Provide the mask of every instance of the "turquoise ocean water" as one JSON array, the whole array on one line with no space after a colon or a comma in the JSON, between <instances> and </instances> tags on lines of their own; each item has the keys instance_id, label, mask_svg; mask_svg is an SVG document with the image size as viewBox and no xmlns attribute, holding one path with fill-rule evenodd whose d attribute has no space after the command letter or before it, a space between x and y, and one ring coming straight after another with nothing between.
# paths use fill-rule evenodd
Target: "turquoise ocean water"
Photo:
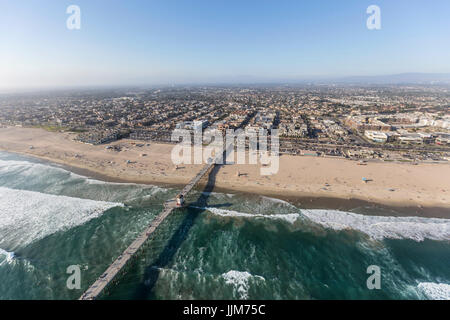
<instances>
[{"instance_id":1,"label":"turquoise ocean water","mask_svg":"<svg viewBox=\"0 0 450 320\"><path fill-rule=\"evenodd\" d=\"M189 197L190 207L175 211L162 225L148 245L104 295L103 299L450 299L450 219L364 215L360 213L300 208L284 201L268 197L195 191ZM21 156L0 152L0 299L77 299L83 292L159 213L164 201L176 195L178 190L147 185L111 183L81 176L60 167ZM66 282L69 275L65 272L70 264L81 267L81 289L68 290ZM369 265L378 265L381 271L381 290L368 290L366 283Z\"/></svg>"}]
</instances>

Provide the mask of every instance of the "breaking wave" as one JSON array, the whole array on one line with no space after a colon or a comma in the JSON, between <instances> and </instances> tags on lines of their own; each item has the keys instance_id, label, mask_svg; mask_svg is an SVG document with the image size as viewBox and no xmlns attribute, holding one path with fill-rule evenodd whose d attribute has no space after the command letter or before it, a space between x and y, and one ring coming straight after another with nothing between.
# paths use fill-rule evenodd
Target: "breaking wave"
<instances>
[{"instance_id":1,"label":"breaking wave","mask_svg":"<svg viewBox=\"0 0 450 320\"><path fill-rule=\"evenodd\" d=\"M56 166L51 166L35 162L28 161L12 160L0 160L0 172L11 173L11 172L15 173L19 171L24 172L30 170L52 170L63 171L71 174L75 176L79 176L75 174L63 169Z\"/></svg>"},{"instance_id":2,"label":"breaking wave","mask_svg":"<svg viewBox=\"0 0 450 320\"><path fill-rule=\"evenodd\" d=\"M440 283L424 282L418 284L418 288L424 292L426 296L433 300L450 300L450 285L448 284Z\"/></svg>"},{"instance_id":3,"label":"breaking wave","mask_svg":"<svg viewBox=\"0 0 450 320\"><path fill-rule=\"evenodd\" d=\"M11 263L13 260L15 256L14 252L9 252L0 248L0 266L5 263Z\"/></svg>"},{"instance_id":4,"label":"breaking wave","mask_svg":"<svg viewBox=\"0 0 450 320\"><path fill-rule=\"evenodd\" d=\"M277 203L282 205L294 208L296 208L296 207L287 201L276 198L269 197L265 196L261 196L260 195L261 199L266 200L273 203Z\"/></svg>"},{"instance_id":5,"label":"breaking wave","mask_svg":"<svg viewBox=\"0 0 450 320\"><path fill-rule=\"evenodd\" d=\"M0 233L2 236L0 243L4 247L11 248L15 248L26 245L61 230L66 230L82 224L92 219L99 217L102 213L111 208L124 205L119 203L89 200L64 196L46 194L33 191L18 190L0 187Z\"/></svg>"},{"instance_id":6,"label":"breaking wave","mask_svg":"<svg viewBox=\"0 0 450 320\"><path fill-rule=\"evenodd\" d=\"M299 215L298 213L282 214L266 214L268 215L260 214L256 214L244 213L230 210L226 210L213 207L196 207L192 206L190 207L200 209L207 210L215 215L226 217L236 217L257 218L274 219L279 220L283 220L292 224L298 219Z\"/></svg>"},{"instance_id":7,"label":"breaking wave","mask_svg":"<svg viewBox=\"0 0 450 320\"><path fill-rule=\"evenodd\" d=\"M366 234L373 239L380 240L385 238L394 239L409 239L420 242L425 239L436 240L450 240L450 220L446 219L431 218L411 217L373 216L359 214L334 210L322 210L316 209L312 210L302 209L300 213L274 214L258 214L246 213L230 210L221 209L213 207L192 207L198 209L207 210L213 214L218 216L283 220L292 224L300 218L305 218L312 222L333 230L356 230Z\"/></svg>"},{"instance_id":8,"label":"breaking wave","mask_svg":"<svg viewBox=\"0 0 450 320\"><path fill-rule=\"evenodd\" d=\"M121 185L125 186L127 185L136 186L147 187L150 185L128 182L113 182L103 181L92 178L87 177L67 170L61 167L57 164L51 165L35 162L30 161L12 160L4 160L0 159L0 172L13 174L19 173L23 175L42 175L49 174L57 172L63 173L75 180L82 180L84 183L89 184Z\"/></svg>"},{"instance_id":9,"label":"breaking wave","mask_svg":"<svg viewBox=\"0 0 450 320\"><path fill-rule=\"evenodd\" d=\"M373 239L379 240L384 238L397 239L410 239L416 241L422 241L427 238L433 240L450 240L450 220L446 219L431 218L411 217L372 216L332 210L310 210L302 209L301 214L314 222L330 229L339 230L353 229L364 233L368 235Z\"/></svg>"},{"instance_id":10,"label":"breaking wave","mask_svg":"<svg viewBox=\"0 0 450 320\"><path fill-rule=\"evenodd\" d=\"M82 179L85 179L85 182L88 184L99 185L115 185L126 186L130 186L147 187L152 185L150 185L142 184L130 182L117 182L103 181L91 178L90 178L80 175L73 174Z\"/></svg>"},{"instance_id":11,"label":"breaking wave","mask_svg":"<svg viewBox=\"0 0 450 320\"><path fill-rule=\"evenodd\" d=\"M248 283L252 280L261 281L266 281L263 277L257 275L253 275L250 273L245 271L245 272L230 270L230 271L221 275L224 280L226 284L232 285L235 289L238 295L238 299L248 299L248 292L250 284Z\"/></svg>"}]
</instances>

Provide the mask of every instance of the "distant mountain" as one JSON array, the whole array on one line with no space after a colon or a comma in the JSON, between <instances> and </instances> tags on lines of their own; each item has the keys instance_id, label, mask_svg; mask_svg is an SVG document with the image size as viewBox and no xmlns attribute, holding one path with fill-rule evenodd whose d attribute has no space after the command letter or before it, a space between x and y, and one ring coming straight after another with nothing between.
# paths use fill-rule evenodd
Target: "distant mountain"
<instances>
[{"instance_id":1,"label":"distant mountain","mask_svg":"<svg viewBox=\"0 0 450 320\"><path fill-rule=\"evenodd\" d=\"M404 73L400 74L389 75L375 76L357 76L340 78L333 80L329 80L329 81L341 83L369 84L450 84L450 73Z\"/></svg>"}]
</instances>

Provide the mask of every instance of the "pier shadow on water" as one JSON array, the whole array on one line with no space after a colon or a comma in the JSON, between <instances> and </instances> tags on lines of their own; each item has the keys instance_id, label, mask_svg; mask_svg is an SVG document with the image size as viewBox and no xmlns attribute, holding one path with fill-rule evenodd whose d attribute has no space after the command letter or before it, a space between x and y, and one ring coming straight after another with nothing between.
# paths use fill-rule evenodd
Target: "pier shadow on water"
<instances>
[{"instance_id":1,"label":"pier shadow on water","mask_svg":"<svg viewBox=\"0 0 450 320\"><path fill-rule=\"evenodd\" d=\"M170 263L180 247L186 239L191 229L200 213L204 212L204 210L198 209L188 209L186 215L181 223L167 243L163 250L152 264L147 267L144 273L144 282L140 284L134 293L132 299L155 299L153 291L155 285L159 277L160 269L166 267ZM212 169L208 176L208 182L197 200L189 205L200 208L206 207L209 198L214 187L217 174L222 165L215 165ZM214 205L214 207L232 205L225 202L225 204Z\"/></svg>"}]
</instances>

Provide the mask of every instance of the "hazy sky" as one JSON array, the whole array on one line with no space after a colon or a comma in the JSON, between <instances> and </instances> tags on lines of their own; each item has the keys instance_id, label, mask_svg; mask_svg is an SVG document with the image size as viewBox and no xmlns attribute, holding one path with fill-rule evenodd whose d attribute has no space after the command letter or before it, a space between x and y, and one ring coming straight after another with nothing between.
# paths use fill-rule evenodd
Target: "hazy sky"
<instances>
[{"instance_id":1,"label":"hazy sky","mask_svg":"<svg viewBox=\"0 0 450 320\"><path fill-rule=\"evenodd\" d=\"M450 1L446 0L344 0L285 1L281 0L206 0L163 0L159 1L125 0L121 1L103 0L38 0L32 1L0 0L0 88L96 85L135 85L195 82L241 82L302 79L313 77L390 74L408 72L450 72ZM68 15L65 8L76 3L81 9L81 30L68 30L66 26ZM367 30L367 7L374 4L381 8L381 30Z\"/></svg>"}]
</instances>

